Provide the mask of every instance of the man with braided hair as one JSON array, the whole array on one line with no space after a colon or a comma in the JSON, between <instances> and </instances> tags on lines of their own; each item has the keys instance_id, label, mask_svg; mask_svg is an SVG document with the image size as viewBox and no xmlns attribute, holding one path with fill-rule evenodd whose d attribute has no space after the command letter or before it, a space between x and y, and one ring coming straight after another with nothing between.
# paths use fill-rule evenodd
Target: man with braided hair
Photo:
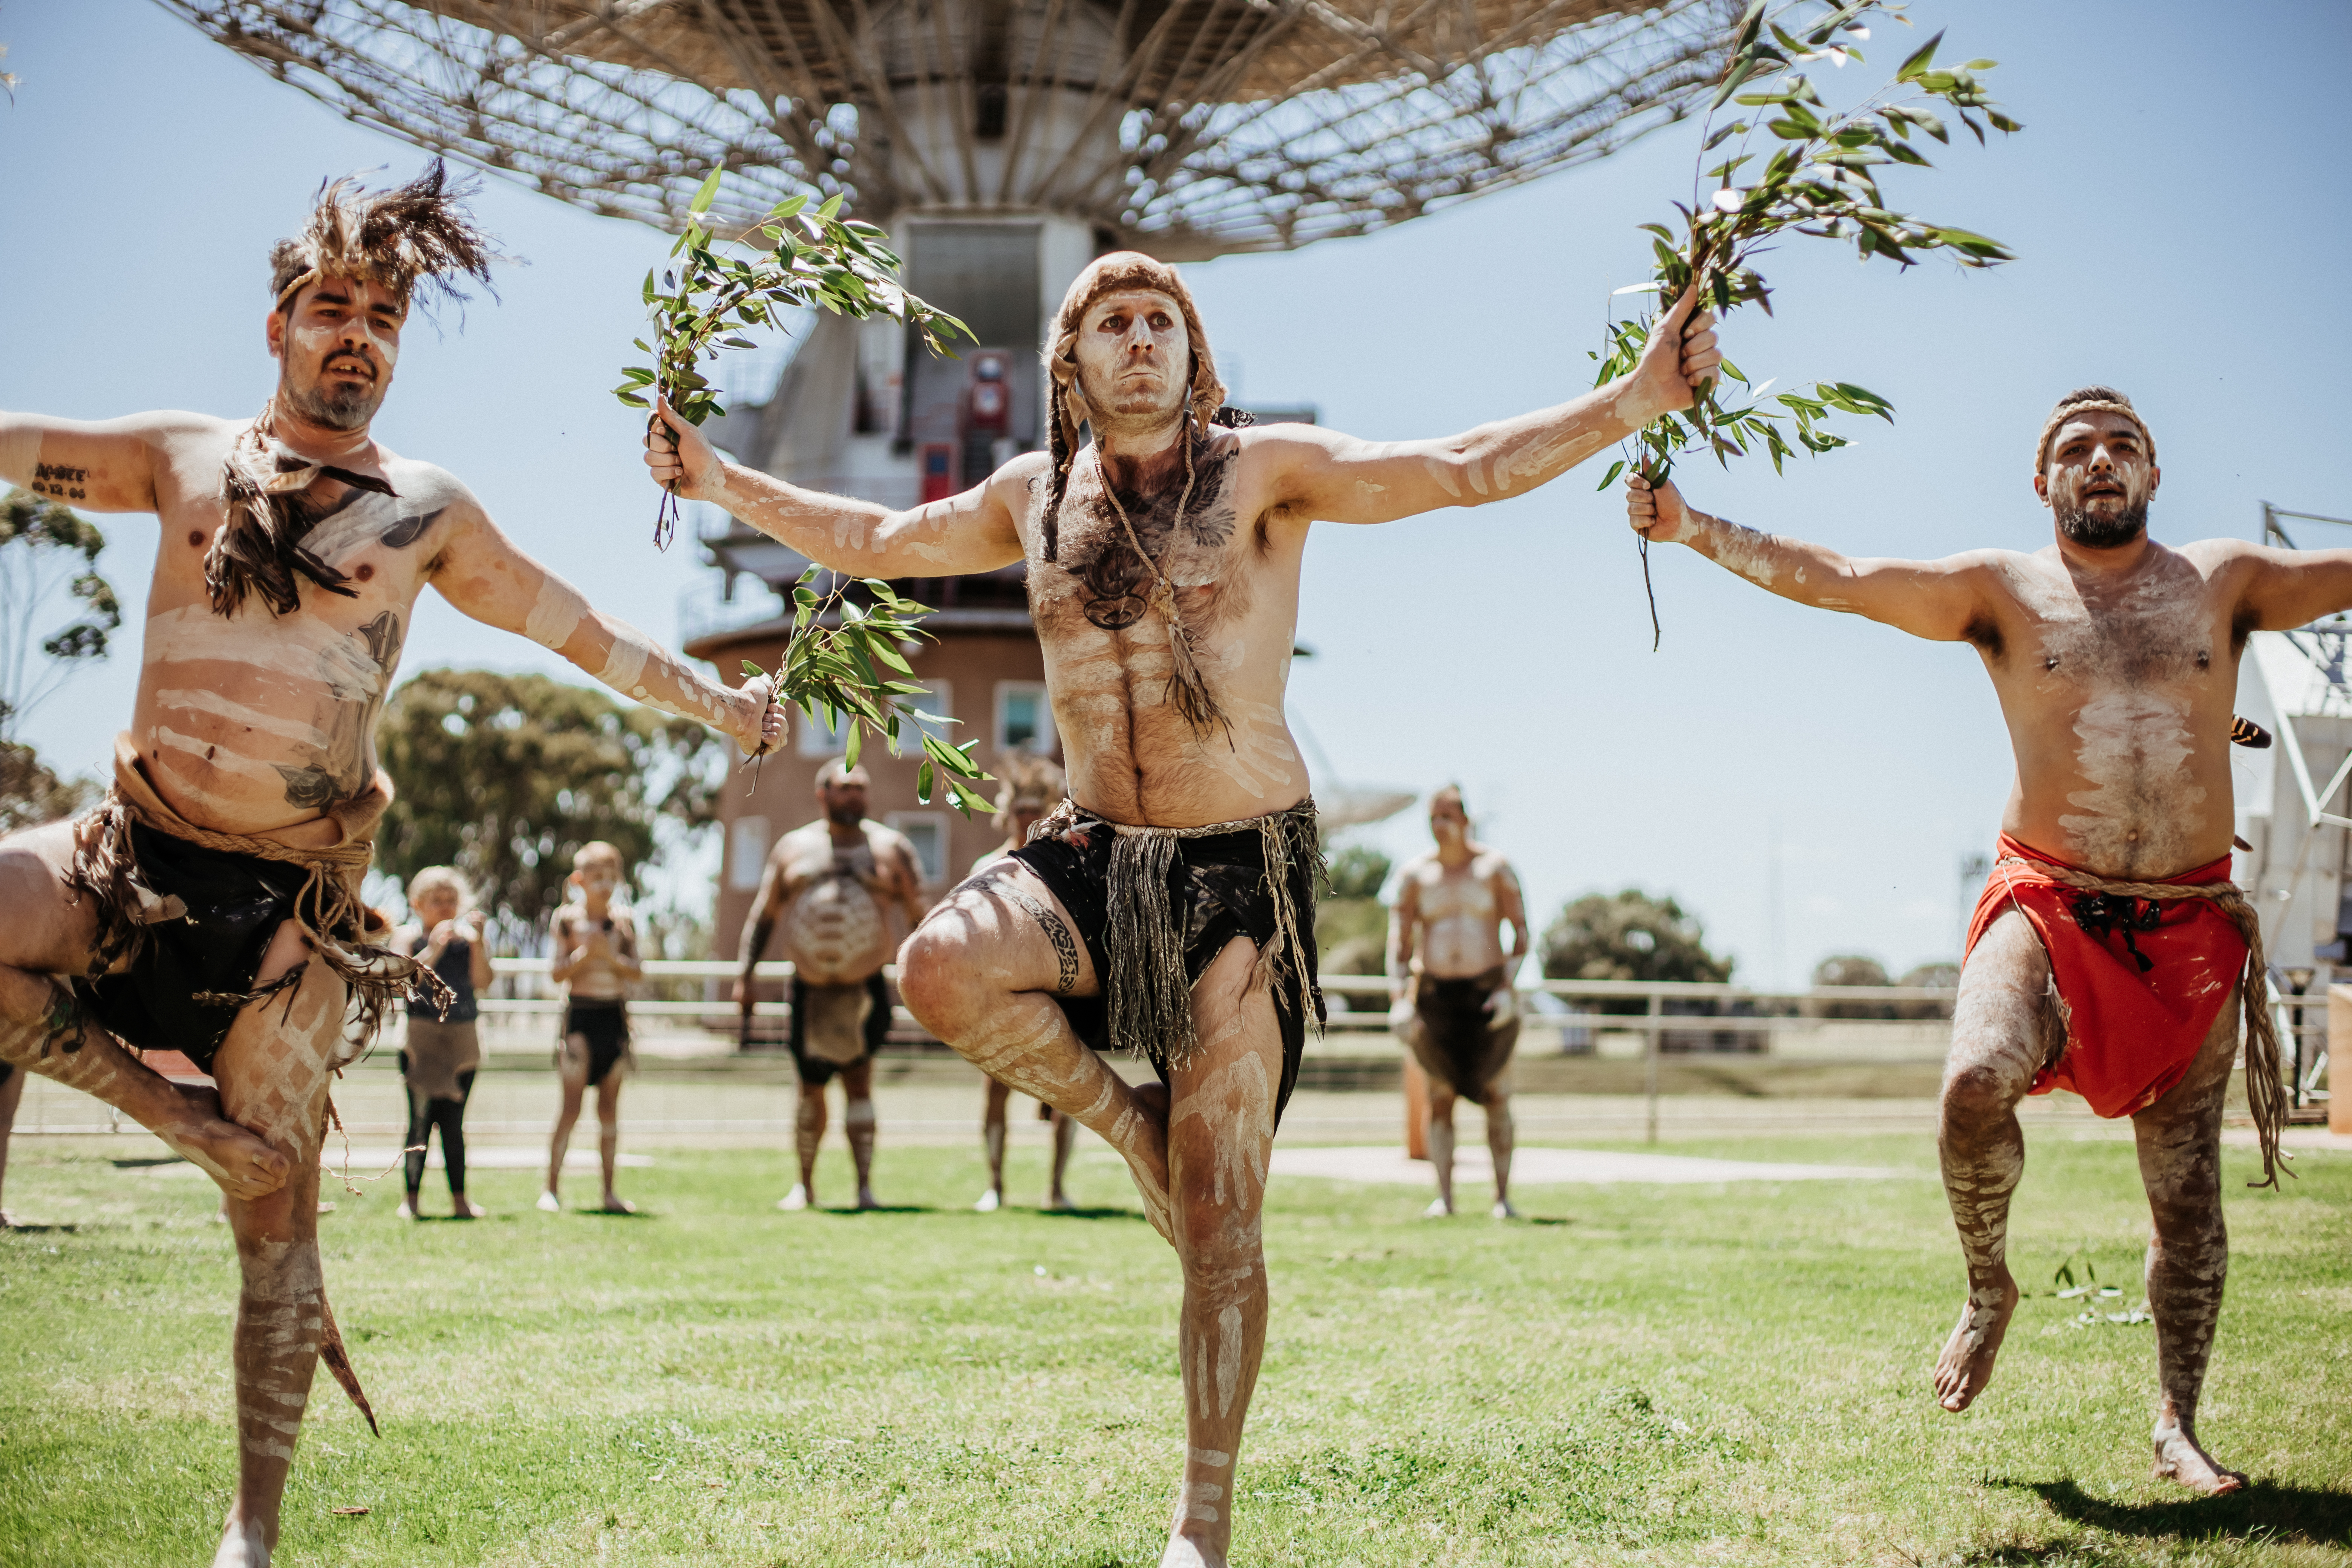
<instances>
[{"instance_id":1,"label":"man with braided hair","mask_svg":"<svg viewBox=\"0 0 2352 1568\"><path fill-rule=\"evenodd\" d=\"M315 1203L331 1074L367 1050L376 1017L399 993L432 989L431 972L390 951L358 891L391 785L376 765L373 731L420 593L429 584L467 616L532 637L630 697L710 723L752 752L772 743L782 721L762 681L730 691L697 675L516 549L457 479L373 442L370 424L391 384L411 303L461 274L486 279L492 255L436 163L423 177L389 192L326 185L301 235L273 248L265 340L279 365L275 391L249 421L161 411L97 424L0 412L0 477L80 508L156 513L163 530L143 632L143 669L130 728L117 742L113 791L92 816L0 837L0 1062L86 1089L131 1115L212 1174L225 1190L243 1279L233 1342L240 1472L215 1564L264 1564L275 1548L282 1493L317 1362L360 1396L322 1289ZM217 1086L198 1095L175 1089L132 1051L184 1052Z\"/></svg>"},{"instance_id":2,"label":"man with braided hair","mask_svg":"<svg viewBox=\"0 0 2352 1568\"><path fill-rule=\"evenodd\" d=\"M1271 1142L1319 1003L1313 965L1316 838L1306 769L1283 718L1304 547L1314 520L1373 523L1524 494L1691 398L1719 361L1709 320L1678 301L1633 374L1560 405L1437 439L1375 444L1306 425L1237 428L1190 294L1172 267L1128 251L1097 258L1069 287L1047 343L1051 451L1017 457L965 494L904 511L809 490L722 461L702 437L664 408L646 442L652 475L682 496L710 500L828 568L881 578L990 572L1022 561L1072 792L1025 847L934 910L900 952L902 995L916 1017L990 1074L1071 1114L1126 1158L1152 1223L1175 1246L1186 1282L1179 1331L1188 1440L1165 1564L1223 1564L1229 1547L1237 1449L1265 1341L1267 1293L1258 1223ZM1143 1054L1163 1082L1133 1090L1089 1047Z\"/></svg>"},{"instance_id":3,"label":"man with braided hair","mask_svg":"<svg viewBox=\"0 0 2352 1568\"><path fill-rule=\"evenodd\" d=\"M2008 1210L2024 1160L2015 1106L2025 1094L2071 1088L2104 1117L2131 1117L2154 1224L2145 1278L2158 1342L2157 1474L2209 1494L2243 1486L2200 1446L2194 1420L2222 1298L2228 1247L2220 1201L2219 1142L2223 1100L2244 1020L2248 1091L2263 1148L2265 1184L2274 1185L2284 1102L2255 912L2228 879L2233 821L2229 750L2239 664L2248 637L2352 607L2352 551L2302 552L2217 539L2170 549L2147 537L2146 515L2161 477L2148 425L2121 392L2092 385L2061 399L2036 440L2032 486L2053 517L2053 542L2032 554L1989 549L1931 562L1848 558L1820 545L1758 533L1690 508L1673 486L1629 481L1631 525L1652 541L1682 542L1783 598L1870 617L1931 640L1972 642L1991 678L2012 738L2017 773L2001 826L2000 854L1970 926L1941 1102L1940 1160L1967 1265L1968 1297L1934 1373L1940 1405L1962 1411L1985 1389L2020 1293L2005 1263Z\"/></svg>"}]
</instances>

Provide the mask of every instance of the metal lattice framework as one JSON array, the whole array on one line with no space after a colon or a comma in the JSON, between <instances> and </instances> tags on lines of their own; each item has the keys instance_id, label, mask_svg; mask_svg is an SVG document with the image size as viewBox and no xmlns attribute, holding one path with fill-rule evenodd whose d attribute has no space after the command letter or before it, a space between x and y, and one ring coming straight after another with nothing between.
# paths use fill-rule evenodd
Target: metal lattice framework
<instances>
[{"instance_id":1,"label":"metal lattice framework","mask_svg":"<svg viewBox=\"0 0 2352 1568\"><path fill-rule=\"evenodd\" d=\"M746 221L787 195L842 193L870 221L908 211L1039 209L1066 215L1171 260L1286 247L1380 228L1462 199L1599 157L1682 115L1719 72L1736 0L1664 0L1642 8L1600 0L158 0L215 38L350 117L591 210L675 226L709 169L729 168L723 216Z\"/></svg>"}]
</instances>

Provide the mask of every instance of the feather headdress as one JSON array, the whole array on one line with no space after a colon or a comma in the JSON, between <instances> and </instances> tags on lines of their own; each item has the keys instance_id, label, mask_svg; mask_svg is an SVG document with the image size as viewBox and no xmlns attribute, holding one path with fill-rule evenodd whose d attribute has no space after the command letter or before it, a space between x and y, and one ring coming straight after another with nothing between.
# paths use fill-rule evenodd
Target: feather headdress
<instances>
[{"instance_id":1,"label":"feather headdress","mask_svg":"<svg viewBox=\"0 0 2352 1568\"><path fill-rule=\"evenodd\" d=\"M463 299L454 279L462 274L488 284L492 243L459 204L471 187L453 185L437 158L417 179L389 190L367 192L348 177L323 183L309 220L299 237L278 241L270 251L273 308L287 310L303 287L331 277L373 282L409 304L422 289L436 289L446 299ZM232 448L224 465L223 494L227 515L204 562L207 592L215 612L232 616L249 595L257 595L276 616L299 608L300 579L341 596L356 596L341 573L301 543L320 514L302 501L302 493L320 477L387 496L394 492L382 479L306 460L273 440L275 398Z\"/></svg>"}]
</instances>

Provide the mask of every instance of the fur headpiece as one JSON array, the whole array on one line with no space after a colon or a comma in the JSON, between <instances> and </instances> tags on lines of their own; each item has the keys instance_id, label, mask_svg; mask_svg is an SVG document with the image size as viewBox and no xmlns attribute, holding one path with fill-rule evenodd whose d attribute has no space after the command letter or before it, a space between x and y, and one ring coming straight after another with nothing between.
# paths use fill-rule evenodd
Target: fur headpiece
<instances>
[{"instance_id":1,"label":"fur headpiece","mask_svg":"<svg viewBox=\"0 0 2352 1568\"><path fill-rule=\"evenodd\" d=\"M2073 391L2058 401L2038 437L2034 472L2038 478L2046 472L2053 439L2071 416L2086 412L2111 412L2126 417L2139 429L2151 467L2156 463L2156 444L2146 423L2126 395L2109 386L2093 385Z\"/></svg>"},{"instance_id":2,"label":"fur headpiece","mask_svg":"<svg viewBox=\"0 0 2352 1568\"><path fill-rule=\"evenodd\" d=\"M456 275L469 275L487 286L495 255L491 242L459 204L474 192L472 183L453 184L438 158L415 181L385 191L366 192L351 177L323 182L311 214L299 236L277 242L270 253L275 306L283 310L303 286L332 276L378 284L408 304L422 285L455 300L465 297L453 282Z\"/></svg>"},{"instance_id":3,"label":"fur headpiece","mask_svg":"<svg viewBox=\"0 0 2352 1568\"><path fill-rule=\"evenodd\" d=\"M1024 811L1042 813L1062 800L1066 788L1064 770L1052 760L1018 748L1001 753L998 764L1001 784L991 825L1000 831L1011 831L1015 816Z\"/></svg>"},{"instance_id":4,"label":"fur headpiece","mask_svg":"<svg viewBox=\"0 0 2352 1568\"><path fill-rule=\"evenodd\" d=\"M436 288L445 298L462 299L452 276L467 274L487 284L495 252L459 203L470 188L452 186L437 158L419 178L394 189L368 194L349 178L324 183L300 236L277 242L270 254L273 308L284 311L304 286L331 276L373 282L410 303L420 288ZM318 518L301 494L321 476L366 490L393 494L381 479L303 460L272 441L274 398L225 460L223 489L227 516L205 559L205 576L212 607L225 616L235 613L249 594L257 595L275 615L291 614L299 605L299 579L342 596L355 596L345 576L301 543Z\"/></svg>"},{"instance_id":5,"label":"fur headpiece","mask_svg":"<svg viewBox=\"0 0 2352 1568\"><path fill-rule=\"evenodd\" d=\"M1079 328L1087 310L1106 294L1123 289L1147 289L1164 293L1176 301L1186 327L1190 353L1187 408L1190 425L1204 429L1223 406L1227 392L1214 367L1213 353L1190 292L1173 267L1135 251L1118 251L1097 258L1072 282L1056 314L1045 357L1047 378L1049 451L1053 463L1042 526L1044 559L1057 559L1059 510L1077 448L1079 428L1091 418L1079 382L1076 345Z\"/></svg>"}]
</instances>

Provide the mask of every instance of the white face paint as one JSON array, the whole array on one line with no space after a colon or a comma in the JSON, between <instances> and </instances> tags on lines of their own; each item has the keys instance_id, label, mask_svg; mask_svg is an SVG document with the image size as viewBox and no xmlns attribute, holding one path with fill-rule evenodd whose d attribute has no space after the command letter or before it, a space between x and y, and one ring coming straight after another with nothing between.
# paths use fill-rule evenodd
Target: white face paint
<instances>
[{"instance_id":1,"label":"white face paint","mask_svg":"<svg viewBox=\"0 0 2352 1568\"><path fill-rule=\"evenodd\" d=\"M559 653L590 608L583 595L570 584L551 572L546 574L522 631L530 641Z\"/></svg>"},{"instance_id":2,"label":"white face paint","mask_svg":"<svg viewBox=\"0 0 2352 1568\"><path fill-rule=\"evenodd\" d=\"M1459 499L1462 493L1460 485L1454 475L1452 464L1442 458L1431 457L1423 458L1425 469L1433 479L1452 498Z\"/></svg>"},{"instance_id":3,"label":"white face paint","mask_svg":"<svg viewBox=\"0 0 2352 1568\"><path fill-rule=\"evenodd\" d=\"M36 428L26 426L15 429L0 430L0 479L19 486L28 486L32 483L42 441L41 433Z\"/></svg>"}]
</instances>

